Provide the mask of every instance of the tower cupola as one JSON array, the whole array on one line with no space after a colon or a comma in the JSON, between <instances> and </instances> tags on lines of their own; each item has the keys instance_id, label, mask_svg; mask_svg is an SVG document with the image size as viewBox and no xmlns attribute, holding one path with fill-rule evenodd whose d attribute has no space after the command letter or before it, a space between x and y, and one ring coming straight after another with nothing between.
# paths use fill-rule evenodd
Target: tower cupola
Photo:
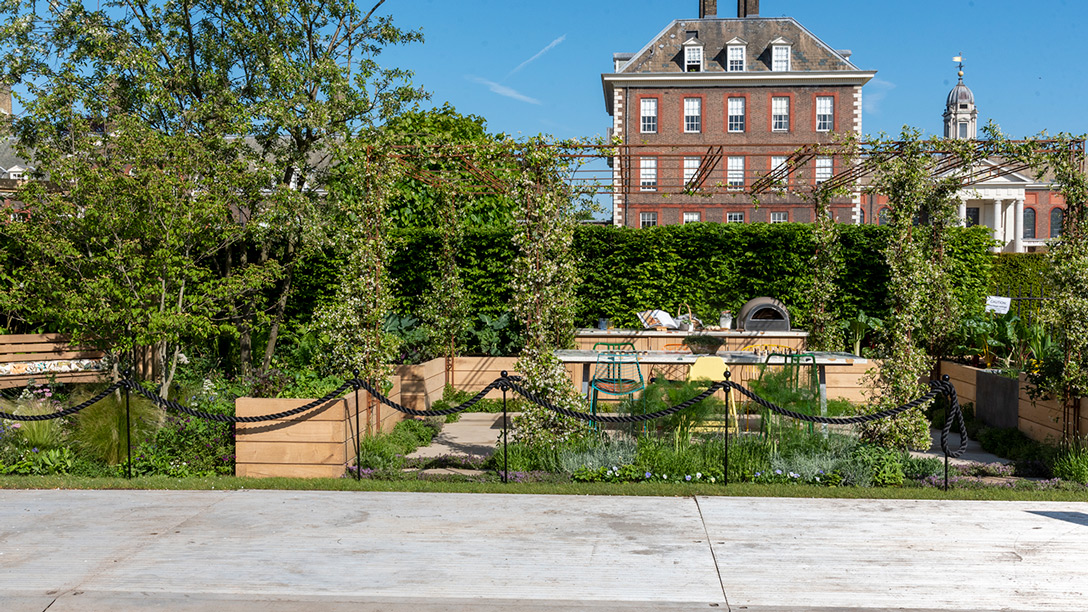
<instances>
[{"instance_id":1,"label":"tower cupola","mask_svg":"<svg viewBox=\"0 0 1088 612\"><path fill-rule=\"evenodd\" d=\"M958 139L977 139L977 112L973 92L963 83L963 65L962 56L957 56L952 59L958 63L958 82L948 94L944 116L944 130L945 138Z\"/></svg>"}]
</instances>

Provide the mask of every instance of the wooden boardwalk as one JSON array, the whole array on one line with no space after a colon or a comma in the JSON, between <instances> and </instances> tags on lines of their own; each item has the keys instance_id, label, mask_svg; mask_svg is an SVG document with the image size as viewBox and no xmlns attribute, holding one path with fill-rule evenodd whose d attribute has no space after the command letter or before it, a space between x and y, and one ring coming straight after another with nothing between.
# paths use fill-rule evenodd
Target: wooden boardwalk
<instances>
[{"instance_id":1,"label":"wooden boardwalk","mask_svg":"<svg viewBox=\"0 0 1088 612\"><path fill-rule=\"evenodd\" d=\"M850 500L701 497L680 498L282 491L75 491L2 490L0 494L0 605L5 612L140 609L261 611L326 610L429 612L440 610L889 610L984 610L1079 611L1088 608L1088 503Z\"/></svg>"}]
</instances>

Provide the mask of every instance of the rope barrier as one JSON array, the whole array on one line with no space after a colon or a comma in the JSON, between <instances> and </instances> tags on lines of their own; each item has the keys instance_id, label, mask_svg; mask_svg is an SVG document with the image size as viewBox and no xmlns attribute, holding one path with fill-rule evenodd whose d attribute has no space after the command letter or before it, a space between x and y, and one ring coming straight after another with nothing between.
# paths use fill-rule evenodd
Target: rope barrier
<instances>
[{"instance_id":1,"label":"rope barrier","mask_svg":"<svg viewBox=\"0 0 1088 612\"><path fill-rule=\"evenodd\" d=\"M0 419L4 419L18 421L42 421L60 418L76 413L98 402L114 391L123 387L126 381L120 381L111 385L101 392L88 400L77 405L63 410L51 413L34 415L19 415L10 413L0 412Z\"/></svg>"},{"instance_id":2,"label":"rope barrier","mask_svg":"<svg viewBox=\"0 0 1088 612\"><path fill-rule=\"evenodd\" d=\"M346 382L336 389L325 396L293 409L276 413L256 416L244 417L205 412L190 408L172 400L163 399L154 392L146 389L131 380L123 380L129 389L145 397L160 407L174 410L194 417L212 421L230 423L251 423L282 419L302 413L322 405L338 397L352 386L350 381Z\"/></svg>"},{"instance_id":3,"label":"rope barrier","mask_svg":"<svg viewBox=\"0 0 1088 612\"><path fill-rule=\"evenodd\" d=\"M966 428L955 389L946 376L940 381L930 381L931 390L918 398L897 407L870 414L845 417L829 417L804 414L781 407L736 383L728 380L711 383L705 391L683 402L655 412L635 415L596 415L572 410L555 405L543 397L520 384L521 378L508 375L504 375L490 383L474 396L458 406L440 410L419 410L408 408L390 399L366 381L355 378L346 381L336 389L323 397L289 410L264 415L243 417L206 412L194 409L172 400L165 399L128 378L114 383L92 398L78 405L54 413L34 415L22 415L0 412L0 418L18 421L41 421L65 417L80 411L99 401L119 388L125 388L140 394L160 407L206 420L229 423L251 423L282 419L311 410L339 397L342 393L350 389L366 391L381 403L410 416L440 417L468 410L494 389L513 390L533 403L564 416L585 421L605 423L635 423L658 419L684 410L705 399L720 389L734 389L759 405L778 414L797 420L823 424L858 424L895 416L910 409L922 406L942 394L948 397L950 405L947 418L941 432L941 447L946 457L959 458L967 449ZM960 445L955 451L948 447L948 436L954 424L960 435Z\"/></svg>"}]
</instances>

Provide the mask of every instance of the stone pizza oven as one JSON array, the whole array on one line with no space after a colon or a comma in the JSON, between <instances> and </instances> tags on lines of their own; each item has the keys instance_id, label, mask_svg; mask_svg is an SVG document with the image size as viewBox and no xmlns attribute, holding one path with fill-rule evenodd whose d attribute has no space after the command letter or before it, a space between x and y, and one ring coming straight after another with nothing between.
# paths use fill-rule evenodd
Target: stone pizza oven
<instances>
[{"instance_id":1,"label":"stone pizza oven","mask_svg":"<svg viewBox=\"0 0 1088 612\"><path fill-rule=\"evenodd\" d=\"M743 305L738 314L738 329L749 331L791 331L790 317L788 311L783 303L776 299L764 296L752 299Z\"/></svg>"}]
</instances>

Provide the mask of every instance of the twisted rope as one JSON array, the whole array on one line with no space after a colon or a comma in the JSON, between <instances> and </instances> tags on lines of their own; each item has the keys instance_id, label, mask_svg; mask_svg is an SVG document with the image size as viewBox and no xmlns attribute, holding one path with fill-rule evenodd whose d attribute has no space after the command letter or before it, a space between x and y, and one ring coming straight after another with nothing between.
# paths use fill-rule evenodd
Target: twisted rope
<instances>
[{"instance_id":1,"label":"twisted rope","mask_svg":"<svg viewBox=\"0 0 1088 612\"><path fill-rule=\"evenodd\" d=\"M351 381L346 382L336 389L325 396L293 409L272 414L244 417L206 412L190 408L172 400L163 399L154 392L143 388L134 381L126 380L120 382L131 390L143 396L164 409L171 409L198 418L206 420L229 423L248 423L282 419L302 413L322 405L340 396L343 392L352 387Z\"/></svg>"},{"instance_id":2,"label":"twisted rope","mask_svg":"<svg viewBox=\"0 0 1088 612\"><path fill-rule=\"evenodd\" d=\"M438 410L417 410L405 407L391 400L367 382L359 379L352 379L347 383L354 385L356 389L364 389L381 403L405 414L424 417L433 416L445 416L469 409L482 399L493 389L501 389L511 377L499 377L470 399L455 407Z\"/></svg>"},{"instance_id":3,"label":"twisted rope","mask_svg":"<svg viewBox=\"0 0 1088 612\"><path fill-rule=\"evenodd\" d=\"M124 386L126 381L120 381L114 383L98 394L84 402L66 409L52 413L35 415L19 415L10 413L0 412L0 419L5 419L19 421L42 421L60 418L76 413L98 402L117 389Z\"/></svg>"},{"instance_id":4,"label":"twisted rope","mask_svg":"<svg viewBox=\"0 0 1088 612\"><path fill-rule=\"evenodd\" d=\"M22 415L0 412L0 418L18 421L41 421L60 418L76 413L96 403L119 388L126 388L139 394L161 407L206 420L230 423L250 423L282 419L314 409L336 398L349 389L365 390L383 404L403 413L414 416L444 416L467 410L480 401L493 389L513 390L537 405L565 416L585 421L609 423L634 423L658 419L684 410L705 399L720 389L734 389L763 407L776 413L797 420L825 424L857 424L891 417L925 404L941 394L948 396L950 404L948 416L941 432L941 447L946 456L956 458L966 451L968 441L965 424L955 389L946 376L942 381L930 381L931 390L922 396L897 407L870 414L847 417L829 417L804 414L781 407L736 383L727 380L711 383L705 391L683 402L655 412L637 415L597 415L567 409L553 404L541 395L522 386L520 377L503 374L470 399L455 407L439 410L415 410L394 402L366 381L355 378L346 381L336 389L323 397L289 410L264 415L243 417L205 412L191 408L172 400L167 400L127 378L114 383L95 396L75 406L54 413L34 415ZM954 423L961 438L958 450L949 450L948 437Z\"/></svg>"},{"instance_id":5,"label":"twisted rope","mask_svg":"<svg viewBox=\"0 0 1088 612\"><path fill-rule=\"evenodd\" d=\"M829 417L805 414L789 410L781 407L744 388L737 383L727 382L726 385L737 390L760 405L774 412L797 420L825 424L855 424L873 421L900 414L905 411L926 404L942 392L934 388L934 389L918 398L900 406L875 413L846 417ZM931 380L930 385L934 387L940 383Z\"/></svg>"},{"instance_id":6,"label":"twisted rope","mask_svg":"<svg viewBox=\"0 0 1088 612\"><path fill-rule=\"evenodd\" d=\"M705 399L718 390L727 386L729 382L715 382L710 385L707 390L679 404L656 412L637 415L595 415L566 409L552 404L537 394L519 385L514 379L507 382L508 387L540 406L565 416L587 421L611 423L633 423L651 420L670 415L685 409Z\"/></svg>"},{"instance_id":7,"label":"twisted rope","mask_svg":"<svg viewBox=\"0 0 1088 612\"><path fill-rule=\"evenodd\" d=\"M940 441L941 448L946 457L958 458L967 450L968 438L964 418L958 400L957 392L954 387L949 381L947 374L941 381L931 381L931 386L937 387L948 397L950 406L945 423L942 429ZM956 451L950 451L948 445L948 436L955 419L960 439L960 445Z\"/></svg>"}]
</instances>

